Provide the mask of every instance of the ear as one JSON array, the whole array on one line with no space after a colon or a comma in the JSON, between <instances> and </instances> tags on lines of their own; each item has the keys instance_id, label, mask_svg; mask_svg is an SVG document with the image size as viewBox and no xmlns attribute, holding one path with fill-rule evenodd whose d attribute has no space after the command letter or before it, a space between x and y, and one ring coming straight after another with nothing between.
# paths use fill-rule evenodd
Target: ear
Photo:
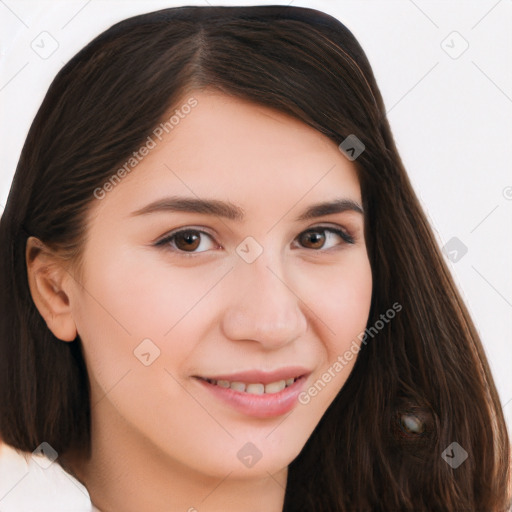
<instances>
[{"instance_id":1,"label":"ear","mask_svg":"<svg viewBox=\"0 0 512 512\"><path fill-rule=\"evenodd\" d=\"M45 246L45 244L35 237L30 236L27 240L25 255L29 287L35 305L49 328L56 337L63 341L74 341L77 334L76 325L72 316L71 311L68 282L69 284L71 277L65 268L61 259Z\"/></svg>"}]
</instances>

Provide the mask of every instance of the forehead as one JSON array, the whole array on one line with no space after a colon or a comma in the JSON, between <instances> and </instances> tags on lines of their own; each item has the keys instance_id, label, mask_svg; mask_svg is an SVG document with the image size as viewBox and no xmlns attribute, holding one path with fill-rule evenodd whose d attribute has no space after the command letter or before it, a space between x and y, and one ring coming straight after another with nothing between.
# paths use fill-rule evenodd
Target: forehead
<instances>
[{"instance_id":1,"label":"forehead","mask_svg":"<svg viewBox=\"0 0 512 512\"><path fill-rule=\"evenodd\" d=\"M251 210L251 204L268 207L274 202L291 205L306 197L312 201L324 199L326 194L342 196L361 201L359 182L355 165L344 156L332 140L299 120L273 109L217 92L205 91L194 91L180 101L169 113L166 120L151 135L151 148L122 179L106 196L100 207L122 209L128 203L135 208L166 194L184 194L210 198L229 199L236 203L244 203ZM182 109L193 97L195 106Z\"/></svg>"}]
</instances>

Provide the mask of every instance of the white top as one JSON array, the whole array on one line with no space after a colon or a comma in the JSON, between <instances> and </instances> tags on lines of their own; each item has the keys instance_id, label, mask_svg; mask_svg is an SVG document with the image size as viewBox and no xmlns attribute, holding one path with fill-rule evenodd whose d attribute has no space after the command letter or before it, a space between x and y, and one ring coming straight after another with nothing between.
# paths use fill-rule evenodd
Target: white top
<instances>
[{"instance_id":1,"label":"white top","mask_svg":"<svg viewBox=\"0 0 512 512\"><path fill-rule=\"evenodd\" d=\"M8 445L0 443L0 512L101 512L91 502L88 491L82 484L63 469L57 462L43 455L33 455L18 451Z\"/></svg>"}]
</instances>

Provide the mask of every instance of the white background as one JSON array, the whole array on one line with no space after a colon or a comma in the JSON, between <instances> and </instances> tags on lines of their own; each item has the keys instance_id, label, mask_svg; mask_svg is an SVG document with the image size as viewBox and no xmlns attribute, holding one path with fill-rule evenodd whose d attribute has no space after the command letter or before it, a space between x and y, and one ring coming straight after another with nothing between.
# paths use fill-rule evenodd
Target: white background
<instances>
[{"instance_id":1,"label":"white background","mask_svg":"<svg viewBox=\"0 0 512 512\"><path fill-rule=\"evenodd\" d=\"M508 422L512 427L512 171L512 0L446 1L396 0L350 0L244 2L128 0L32 1L0 0L0 109L0 213L5 203L12 178L27 131L52 79L61 67L92 38L116 22L135 14L178 5L240 5L275 4L314 7L337 17L353 32L368 56L384 99L390 123L403 161L435 231L440 247L456 236L469 250L457 263L447 260L484 342ZM54 54L40 56L33 48L40 48L39 52L49 51L58 44ZM469 48L459 56L467 43Z\"/></svg>"}]
</instances>

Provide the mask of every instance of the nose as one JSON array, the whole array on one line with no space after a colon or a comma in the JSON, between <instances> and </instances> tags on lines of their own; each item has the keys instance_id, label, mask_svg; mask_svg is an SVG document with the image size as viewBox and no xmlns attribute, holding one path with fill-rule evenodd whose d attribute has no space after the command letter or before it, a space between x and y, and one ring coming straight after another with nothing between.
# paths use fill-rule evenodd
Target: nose
<instances>
[{"instance_id":1,"label":"nose","mask_svg":"<svg viewBox=\"0 0 512 512\"><path fill-rule=\"evenodd\" d=\"M264 253L257 260L249 264L242 261L238 262L230 276L232 289L229 304L225 310L221 322L224 335L231 340L250 340L260 343L265 349L272 350L289 343L298 338L306 332L308 326L307 319L302 310L303 303L297 292L283 276L282 267L275 264L269 265L269 259L265 258Z\"/></svg>"}]
</instances>

